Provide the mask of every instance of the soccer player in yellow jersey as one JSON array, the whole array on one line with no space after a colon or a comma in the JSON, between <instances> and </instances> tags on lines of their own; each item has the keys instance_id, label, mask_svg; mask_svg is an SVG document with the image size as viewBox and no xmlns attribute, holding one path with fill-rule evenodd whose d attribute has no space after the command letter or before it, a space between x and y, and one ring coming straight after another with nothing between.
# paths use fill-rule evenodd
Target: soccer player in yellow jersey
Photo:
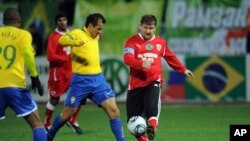
<instances>
[{"instance_id":1,"label":"soccer player in yellow jersey","mask_svg":"<svg viewBox=\"0 0 250 141\"><path fill-rule=\"evenodd\" d=\"M102 15L98 13L94 13L89 15L86 20L85 27L81 29L76 29L70 32L63 36L59 39L59 43L64 46L67 45L71 46L72 50L72 64L73 74L71 82L64 105L65 105L63 110L61 114L56 117L53 124L51 128L47 134L49 141L53 140L54 137L57 131L69 120L76 110L86 98L89 98L99 106L103 108L110 120L110 126L115 137L117 141L125 141L121 119L119 117L120 113L117 105L115 99L115 94L106 81L101 69L100 63L99 52L99 43L98 45L99 35L101 33L105 23L105 19Z\"/></svg>"},{"instance_id":2,"label":"soccer player in yellow jersey","mask_svg":"<svg viewBox=\"0 0 250 141\"><path fill-rule=\"evenodd\" d=\"M31 77L32 89L37 88L38 94L42 96L43 92L40 81L38 77L34 56L34 50L32 46L32 38L29 32L26 31L19 28L20 24L20 16L17 10L13 8L9 8L4 11L3 18L4 27L0 27L0 91L0 119L5 119L4 113L5 109L9 106L16 113L17 117L23 117L31 127L33 131L33 141L47 141L46 132L42 122L41 122L38 111L37 106L30 93L26 85L25 76L25 64L27 68Z\"/></svg>"},{"instance_id":3,"label":"soccer player in yellow jersey","mask_svg":"<svg viewBox=\"0 0 250 141\"><path fill-rule=\"evenodd\" d=\"M59 44L58 43L59 38L67 32L68 32L67 23L67 15L62 12L58 12L55 17L56 29L51 34L48 39L47 48L47 58L49 62L49 68L48 87L48 91L49 99L46 105L45 114L45 118L44 125L47 130L51 127L51 119L55 109L59 102L60 98L68 89L70 84L72 73L72 68L70 52L71 54L71 48L68 46L63 46ZM78 134L82 134L83 133L77 121L78 113L80 112L80 108L79 106L75 113L72 117L67 123L68 126L72 128L74 132Z\"/></svg>"}]
</instances>

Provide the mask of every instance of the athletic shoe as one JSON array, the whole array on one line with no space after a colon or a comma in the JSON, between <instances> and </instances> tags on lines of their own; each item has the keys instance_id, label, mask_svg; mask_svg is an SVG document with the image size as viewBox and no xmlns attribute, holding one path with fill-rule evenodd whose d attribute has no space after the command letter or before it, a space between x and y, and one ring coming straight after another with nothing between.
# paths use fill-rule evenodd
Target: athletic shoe
<instances>
[{"instance_id":1,"label":"athletic shoe","mask_svg":"<svg viewBox=\"0 0 250 141\"><path fill-rule=\"evenodd\" d=\"M156 117L152 117L148 119L148 125L152 127L156 130L156 129L158 125L158 119Z\"/></svg>"},{"instance_id":2,"label":"athletic shoe","mask_svg":"<svg viewBox=\"0 0 250 141\"><path fill-rule=\"evenodd\" d=\"M137 139L137 141L149 141L147 134L145 133L144 135L136 137Z\"/></svg>"},{"instance_id":3,"label":"athletic shoe","mask_svg":"<svg viewBox=\"0 0 250 141\"><path fill-rule=\"evenodd\" d=\"M66 125L71 128L74 129L72 130L78 134L82 134L83 132L78 123L71 124L70 122L67 122Z\"/></svg>"},{"instance_id":4,"label":"athletic shoe","mask_svg":"<svg viewBox=\"0 0 250 141\"><path fill-rule=\"evenodd\" d=\"M155 133L153 127L149 126L147 129L147 133L149 140L153 140L155 136Z\"/></svg>"}]
</instances>

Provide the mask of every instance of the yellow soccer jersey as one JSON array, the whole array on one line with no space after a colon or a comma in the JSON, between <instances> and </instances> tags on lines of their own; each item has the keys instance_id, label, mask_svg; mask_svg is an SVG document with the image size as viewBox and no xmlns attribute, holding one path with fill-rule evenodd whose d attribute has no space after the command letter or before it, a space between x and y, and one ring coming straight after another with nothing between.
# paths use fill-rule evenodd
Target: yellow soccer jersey
<instances>
[{"instance_id":1,"label":"yellow soccer jersey","mask_svg":"<svg viewBox=\"0 0 250 141\"><path fill-rule=\"evenodd\" d=\"M76 47L72 45L71 56L72 54L72 67L73 73L80 74L97 74L101 72L103 70L101 70L99 54L99 41L98 43L99 37L96 37L94 40L90 35L86 28L82 29L76 29L68 33L60 38L59 43L65 43L67 39L76 40L80 40L84 41L84 45L79 47Z\"/></svg>"},{"instance_id":2,"label":"yellow soccer jersey","mask_svg":"<svg viewBox=\"0 0 250 141\"><path fill-rule=\"evenodd\" d=\"M34 51L32 47L32 38L29 32L26 31L15 27L8 26L4 26L0 28L0 88L9 87L13 87L24 88L26 87L25 76L25 63L23 55L23 52L28 48L32 49L34 54ZM36 69L35 71L36 75L37 75Z\"/></svg>"}]
</instances>

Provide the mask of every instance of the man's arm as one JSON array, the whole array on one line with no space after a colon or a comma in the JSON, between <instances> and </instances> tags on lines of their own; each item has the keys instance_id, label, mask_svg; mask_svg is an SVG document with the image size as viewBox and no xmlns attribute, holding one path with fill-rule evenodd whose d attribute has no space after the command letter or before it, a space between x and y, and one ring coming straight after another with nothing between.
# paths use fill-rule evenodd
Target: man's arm
<instances>
[{"instance_id":1,"label":"man's arm","mask_svg":"<svg viewBox=\"0 0 250 141\"><path fill-rule=\"evenodd\" d=\"M189 70L183 65L172 51L166 46L165 49L165 53L164 58L171 67L175 70L179 72L183 73L188 77L193 78L193 73Z\"/></svg>"},{"instance_id":2,"label":"man's arm","mask_svg":"<svg viewBox=\"0 0 250 141\"><path fill-rule=\"evenodd\" d=\"M30 76L34 77L38 76L36 65L35 60L34 54L34 50L32 48L26 47L25 49L24 47L24 51L23 49L25 63L30 75Z\"/></svg>"},{"instance_id":3,"label":"man's arm","mask_svg":"<svg viewBox=\"0 0 250 141\"><path fill-rule=\"evenodd\" d=\"M68 57L63 55L58 55L57 52L58 39L56 38L52 35L51 35L48 40L47 49L47 59L50 61L64 62L68 61Z\"/></svg>"},{"instance_id":4,"label":"man's arm","mask_svg":"<svg viewBox=\"0 0 250 141\"><path fill-rule=\"evenodd\" d=\"M137 60L134 55L134 49L130 47L126 47L124 48L124 52L123 59L125 64L132 68L138 69L142 69L142 60Z\"/></svg>"},{"instance_id":5,"label":"man's arm","mask_svg":"<svg viewBox=\"0 0 250 141\"><path fill-rule=\"evenodd\" d=\"M40 81L38 75L35 61L34 52L33 48L29 47L25 47L23 51L24 58L26 66L29 72L31 77L32 89L37 88L38 92L38 93L41 97L43 94L43 89L42 89Z\"/></svg>"},{"instance_id":6,"label":"man's arm","mask_svg":"<svg viewBox=\"0 0 250 141\"><path fill-rule=\"evenodd\" d=\"M85 43L81 40L77 40L70 34L68 33L64 35L59 38L58 42L60 45L67 46L74 46L78 47L83 45Z\"/></svg>"},{"instance_id":7,"label":"man's arm","mask_svg":"<svg viewBox=\"0 0 250 141\"><path fill-rule=\"evenodd\" d=\"M183 73L185 72L186 68L179 60L176 56L168 47L166 43L163 44L165 44L164 48L165 48L164 52L164 56L163 56L166 61L169 65L171 67L176 71Z\"/></svg>"}]
</instances>

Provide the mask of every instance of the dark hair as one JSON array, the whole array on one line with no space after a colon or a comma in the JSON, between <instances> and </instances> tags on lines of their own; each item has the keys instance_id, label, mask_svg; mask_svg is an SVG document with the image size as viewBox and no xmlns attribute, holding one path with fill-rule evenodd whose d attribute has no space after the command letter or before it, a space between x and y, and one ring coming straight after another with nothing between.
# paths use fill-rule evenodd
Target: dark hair
<instances>
[{"instance_id":1,"label":"dark hair","mask_svg":"<svg viewBox=\"0 0 250 141\"><path fill-rule=\"evenodd\" d=\"M15 8L8 8L4 11L3 16L3 24L11 25L17 23L15 22L20 22L20 16L18 12Z\"/></svg>"},{"instance_id":2,"label":"dark hair","mask_svg":"<svg viewBox=\"0 0 250 141\"><path fill-rule=\"evenodd\" d=\"M103 22L105 25L106 21L104 17L104 16L99 13L93 13L95 14L90 14L87 18L86 20L85 27L89 27L88 26L90 23L93 24L94 28L96 26L99 20L102 20L102 24Z\"/></svg>"},{"instance_id":3,"label":"dark hair","mask_svg":"<svg viewBox=\"0 0 250 141\"><path fill-rule=\"evenodd\" d=\"M148 15L143 15L140 22L141 24L152 25L152 24L157 25L157 20L155 16L151 14L146 14Z\"/></svg>"},{"instance_id":4,"label":"dark hair","mask_svg":"<svg viewBox=\"0 0 250 141\"><path fill-rule=\"evenodd\" d=\"M67 20L67 15L63 12L58 12L55 17L55 23L57 23L57 20L60 18L65 17Z\"/></svg>"}]
</instances>

